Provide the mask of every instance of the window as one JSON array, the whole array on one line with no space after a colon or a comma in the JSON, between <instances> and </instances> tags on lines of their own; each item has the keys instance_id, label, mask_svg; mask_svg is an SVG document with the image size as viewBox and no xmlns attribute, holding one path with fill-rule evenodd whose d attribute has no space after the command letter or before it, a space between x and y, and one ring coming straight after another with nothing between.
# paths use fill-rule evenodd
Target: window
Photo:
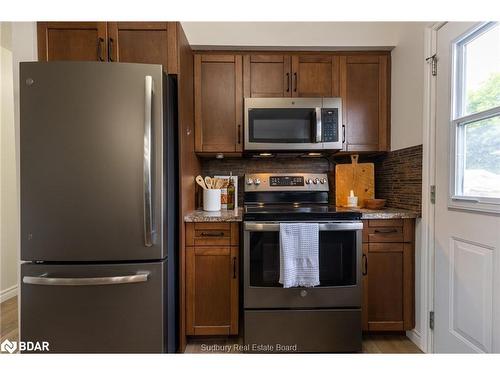
<instances>
[{"instance_id":1,"label":"window","mask_svg":"<svg viewBox=\"0 0 500 375\"><path fill-rule=\"evenodd\" d=\"M454 80L453 87L452 142L450 206L498 212L500 211L500 23L490 22L478 26L454 43Z\"/></svg>"}]
</instances>

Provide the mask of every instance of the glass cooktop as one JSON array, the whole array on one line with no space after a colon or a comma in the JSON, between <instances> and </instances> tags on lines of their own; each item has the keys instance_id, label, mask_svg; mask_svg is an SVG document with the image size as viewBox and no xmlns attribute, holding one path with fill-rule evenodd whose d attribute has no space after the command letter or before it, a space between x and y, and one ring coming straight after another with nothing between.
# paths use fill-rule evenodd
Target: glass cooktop
<instances>
[{"instance_id":1,"label":"glass cooktop","mask_svg":"<svg viewBox=\"0 0 500 375\"><path fill-rule=\"evenodd\" d=\"M327 205L295 205L291 204L281 205L260 205L245 205L244 214L244 221L295 221L299 220L303 221L326 220L360 220L362 216L360 212L346 210L342 209L338 210L336 207Z\"/></svg>"}]
</instances>

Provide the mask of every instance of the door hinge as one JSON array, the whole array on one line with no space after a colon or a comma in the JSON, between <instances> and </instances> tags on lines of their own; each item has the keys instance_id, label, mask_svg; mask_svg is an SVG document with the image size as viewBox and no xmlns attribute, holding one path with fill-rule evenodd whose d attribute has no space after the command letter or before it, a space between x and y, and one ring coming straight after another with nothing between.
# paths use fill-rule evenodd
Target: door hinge
<instances>
[{"instance_id":1,"label":"door hinge","mask_svg":"<svg viewBox=\"0 0 500 375\"><path fill-rule=\"evenodd\" d=\"M431 64L431 72L432 76L437 76L437 55L435 54L425 59L426 62Z\"/></svg>"},{"instance_id":2,"label":"door hinge","mask_svg":"<svg viewBox=\"0 0 500 375\"><path fill-rule=\"evenodd\" d=\"M435 204L436 196L436 187L435 185L431 185L430 188L430 200L432 204Z\"/></svg>"},{"instance_id":3,"label":"door hinge","mask_svg":"<svg viewBox=\"0 0 500 375\"><path fill-rule=\"evenodd\" d=\"M431 330L434 330L434 311L430 311L429 314L429 326Z\"/></svg>"}]
</instances>

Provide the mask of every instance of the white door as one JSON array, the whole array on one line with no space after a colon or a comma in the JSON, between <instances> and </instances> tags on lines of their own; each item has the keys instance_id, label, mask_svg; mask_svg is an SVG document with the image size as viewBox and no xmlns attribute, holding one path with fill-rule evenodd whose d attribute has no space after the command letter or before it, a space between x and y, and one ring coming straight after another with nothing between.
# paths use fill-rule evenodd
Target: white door
<instances>
[{"instance_id":1,"label":"white door","mask_svg":"<svg viewBox=\"0 0 500 375\"><path fill-rule=\"evenodd\" d=\"M437 47L436 160L435 251L435 307L434 351L455 353L500 352L500 132L500 24L452 23L445 24L437 33Z\"/></svg>"}]
</instances>

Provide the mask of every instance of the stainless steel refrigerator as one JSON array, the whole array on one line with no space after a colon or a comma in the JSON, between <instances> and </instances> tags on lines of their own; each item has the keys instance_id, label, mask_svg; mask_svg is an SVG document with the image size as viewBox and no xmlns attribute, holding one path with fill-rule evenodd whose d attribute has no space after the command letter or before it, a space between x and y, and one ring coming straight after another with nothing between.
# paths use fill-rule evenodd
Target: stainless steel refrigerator
<instances>
[{"instance_id":1,"label":"stainless steel refrigerator","mask_svg":"<svg viewBox=\"0 0 500 375\"><path fill-rule=\"evenodd\" d=\"M164 75L161 65L87 62L27 62L20 65L21 223L21 272L20 339L26 341L48 341L50 352L133 353L175 352L177 346L177 301L178 193L176 87L175 77Z\"/></svg>"}]
</instances>

